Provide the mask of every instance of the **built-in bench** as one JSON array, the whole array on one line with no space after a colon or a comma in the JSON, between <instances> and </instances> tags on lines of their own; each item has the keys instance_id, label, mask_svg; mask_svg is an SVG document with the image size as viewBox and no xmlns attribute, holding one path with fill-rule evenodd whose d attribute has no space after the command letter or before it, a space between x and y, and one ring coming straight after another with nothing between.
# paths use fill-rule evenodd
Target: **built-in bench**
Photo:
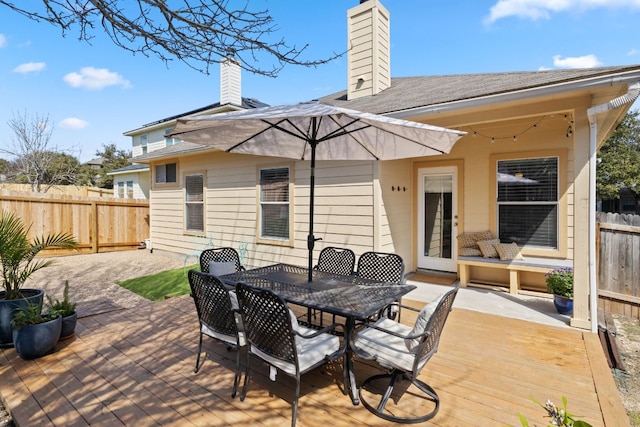
<instances>
[{"instance_id":1,"label":"built-in bench","mask_svg":"<svg viewBox=\"0 0 640 427\"><path fill-rule=\"evenodd\" d=\"M459 266L460 286L464 287L468 286L471 280L470 273L471 267L480 267L487 268L504 269L509 271L509 292L516 295L520 290L520 271L531 272L544 274L555 269L562 268L573 267L573 260L563 259L555 259L532 257L527 257L521 260L501 260L498 258L486 258L479 256L459 256L457 261Z\"/></svg>"}]
</instances>

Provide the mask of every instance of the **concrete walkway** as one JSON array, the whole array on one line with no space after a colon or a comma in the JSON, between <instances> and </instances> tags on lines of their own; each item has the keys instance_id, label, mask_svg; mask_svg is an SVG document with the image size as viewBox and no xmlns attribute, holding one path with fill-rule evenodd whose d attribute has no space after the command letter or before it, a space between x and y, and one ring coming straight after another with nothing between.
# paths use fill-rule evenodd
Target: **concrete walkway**
<instances>
[{"instance_id":1,"label":"concrete walkway","mask_svg":"<svg viewBox=\"0 0 640 427\"><path fill-rule=\"evenodd\" d=\"M569 328L570 316L558 314L551 298L526 295L513 295L496 287L496 291L480 288L468 287L461 288L454 303L454 307L519 319L547 325ZM418 286L418 288L405 296L405 299L429 302L444 292L451 286L427 283L419 281L413 281L410 276L406 283Z\"/></svg>"}]
</instances>

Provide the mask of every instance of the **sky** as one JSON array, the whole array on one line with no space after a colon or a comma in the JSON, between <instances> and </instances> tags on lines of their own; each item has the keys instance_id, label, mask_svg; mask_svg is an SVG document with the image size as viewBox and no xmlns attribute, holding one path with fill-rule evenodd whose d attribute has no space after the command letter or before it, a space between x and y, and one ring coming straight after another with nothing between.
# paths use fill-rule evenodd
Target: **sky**
<instances>
[{"instance_id":1,"label":"sky","mask_svg":"<svg viewBox=\"0 0 640 427\"><path fill-rule=\"evenodd\" d=\"M53 130L49 147L74 155L82 162L95 158L104 145L113 144L122 149L131 150L131 140L122 134L151 122L219 102L219 66L214 64L209 75L202 74L177 61L166 64L157 58L134 55L116 46L96 27L91 44L79 40L73 29L63 38L61 30L49 24L32 21L0 5L0 148L12 145L16 137L7 123L17 115L48 118ZM392 77L526 71L640 64L640 0L382 0L390 15ZM318 59L345 52L347 47L346 10L359 4L359 0L332 0L314 1L266 0L236 1L229 2L257 10L268 9L278 28L273 37L298 46L308 45L301 57L305 59ZM242 71L242 95L272 105L291 104L310 100L345 89L347 78L346 54L332 62L313 68L287 65L275 79Z\"/></svg>"}]
</instances>

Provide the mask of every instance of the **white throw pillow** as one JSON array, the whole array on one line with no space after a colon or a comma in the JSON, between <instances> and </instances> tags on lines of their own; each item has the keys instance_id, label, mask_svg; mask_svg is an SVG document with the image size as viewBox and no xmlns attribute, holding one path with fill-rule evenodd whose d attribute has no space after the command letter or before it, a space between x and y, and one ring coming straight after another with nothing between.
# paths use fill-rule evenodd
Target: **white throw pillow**
<instances>
[{"instance_id":1,"label":"white throw pillow","mask_svg":"<svg viewBox=\"0 0 640 427\"><path fill-rule=\"evenodd\" d=\"M234 261L225 262L211 261L209 264L209 274L216 276L224 275L236 272L236 265Z\"/></svg>"},{"instance_id":2,"label":"white throw pillow","mask_svg":"<svg viewBox=\"0 0 640 427\"><path fill-rule=\"evenodd\" d=\"M441 300L445 294L442 294L425 306L419 313L413 328L411 331L410 335L414 335L423 333L430 319L438 305ZM410 339L408 338L404 340L408 350L412 352L416 350L417 347L420 343L420 338L416 338Z\"/></svg>"}]
</instances>

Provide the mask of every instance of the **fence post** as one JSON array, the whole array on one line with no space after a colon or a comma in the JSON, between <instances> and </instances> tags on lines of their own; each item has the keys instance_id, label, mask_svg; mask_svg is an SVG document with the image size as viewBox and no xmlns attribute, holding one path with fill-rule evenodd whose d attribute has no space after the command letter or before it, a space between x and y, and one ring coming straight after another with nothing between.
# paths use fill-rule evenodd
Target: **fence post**
<instances>
[{"instance_id":1,"label":"fence post","mask_svg":"<svg viewBox=\"0 0 640 427\"><path fill-rule=\"evenodd\" d=\"M98 237L99 235L99 224L97 204L96 201L91 201L91 215L93 216L92 225L91 235L92 247L92 253L98 253L99 247Z\"/></svg>"}]
</instances>

